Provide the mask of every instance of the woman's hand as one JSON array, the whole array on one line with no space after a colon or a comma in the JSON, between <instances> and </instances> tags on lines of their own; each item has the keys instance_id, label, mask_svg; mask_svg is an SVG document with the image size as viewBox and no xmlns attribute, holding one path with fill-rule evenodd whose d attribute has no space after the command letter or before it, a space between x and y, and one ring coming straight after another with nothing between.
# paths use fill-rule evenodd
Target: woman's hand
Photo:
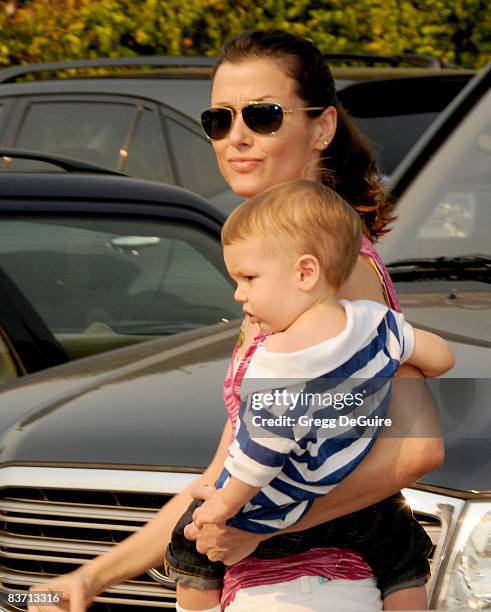
<instances>
[{"instance_id":1,"label":"woman's hand","mask_svg":"<svg viewBox=\"0 0 491 612\"><path fill-rule=\"evenodd\" d=\"M206 554L210 561L220 561L227 565L232 565L252 554L262 540L262 536L241 530L222 524L207 524L202 529L198 529L192 522L185 527L184 534L187 539L196 541L196 549L201 553Z\"/></svg>"},{"instance_id":2,"label":"woman's hand","mask_svg":"<svg viewBox=\"0 0 491 612\"><path fill-rule=\"evenodd\" d=\"M28 612L85 612L91 604L96 593L92 592L90 587L89 582L80 570L76 570L65 575L54 579L42 584L36 584L30 588L30 592L43 592L62 593L62 602L56 604L37 606L33 604L28 606Z\"/></svg>"},{"instance_id":3,"label":"woman's hand","mask_svg":"<svg viewBox=\"0 0 491 612\"><path fill-rule=\"evenodd\" d=\"M187 539L195 541L198 552L206 554L210 561L220 561L227 565L231 565L243 559L253 553L265 536L241 530L222 524L208 524L199 530L192 522L185 527L184 534ZM212 486L198 486L191 491L193 498L206 500L210 498L215 490Z\"/></svg>"}]
</instances>

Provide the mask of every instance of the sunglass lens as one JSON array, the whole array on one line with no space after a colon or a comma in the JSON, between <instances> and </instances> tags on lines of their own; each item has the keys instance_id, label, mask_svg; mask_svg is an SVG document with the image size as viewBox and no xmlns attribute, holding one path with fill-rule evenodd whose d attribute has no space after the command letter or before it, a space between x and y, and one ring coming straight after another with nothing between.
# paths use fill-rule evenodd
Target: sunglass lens
<instances>
[{"instance_id":1,"label":"sunglass lens","mask_svg":"<svg viewBox=\"0 0 491 612\"><path fill-rule=\"evenodd\" d=\"M244 121L248 127L256 133L265 134L270 134L275 131L278 130L282 123L283 117L283 112L280 105L269 103L260 103L256 104L252 104L243 108L242 113Z\"/></svg>"},{"instance_id":2,"label":"sunglass lens","mask_svg":"<svg viewBox=\"0 0 491 612\"><path fill-rule=\"evenodd\" d=\"M218 108L214 109L209 109L204 111L201 116L201 123L204 131L209 138L216 140L224 138L231 128L232 120L232 114L231 110L224 108Z\"/></svg>"}]
</instances>

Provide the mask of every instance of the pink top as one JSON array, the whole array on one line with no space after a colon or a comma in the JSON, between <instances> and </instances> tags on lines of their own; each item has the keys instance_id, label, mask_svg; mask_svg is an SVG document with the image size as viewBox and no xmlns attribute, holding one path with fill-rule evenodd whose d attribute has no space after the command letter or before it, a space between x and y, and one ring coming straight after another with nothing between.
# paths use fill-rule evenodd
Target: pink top
<instances>
[{"instance_id":1,"label":"pink top","mask_svg":"<svg viewBox=\"0 0 491 612\"><path fill-rule=\"evenodd\" d=\"M224 580L221 605L223 609L232 602L237 591L243 588L292 580L305 575L318 576L328 579L364 579L374 575L370 567L360 555L352 550L331 547L315 549L273 561L248 557L226 569ZM224 404L232 424L233 435L235 435L236 424L240 406L240 386L251 359L260 341L269 334L260 332L242 357L234 374L235 347L226 374L223 387ZM363 237L360 253L371 258L386 293L391 308L401 312L400 304L391 279L380 257L368 239Z\"/></svg>"}]
</instances>

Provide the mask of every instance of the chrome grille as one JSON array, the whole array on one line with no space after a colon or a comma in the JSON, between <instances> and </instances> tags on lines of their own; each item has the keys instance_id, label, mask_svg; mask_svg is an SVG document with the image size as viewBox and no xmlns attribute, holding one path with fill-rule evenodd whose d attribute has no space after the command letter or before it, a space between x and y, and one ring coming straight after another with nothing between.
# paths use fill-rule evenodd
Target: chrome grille
<instances>
[{"instance_id":1,"label":"chrome grille","mask_svg":"<svg viewBox=\"0 0 491 612\"><path fill-rule=\"evenodd\" d=\"M167 494L124 492L46 487L11 486L2 490L0 509L2 524L0 531L0 567L1 587L4 591L25 589L32 584L66 572L108 549L142 527L172 496L177 487ZM448 545L461 509L463 501L423 491L408 489L403 491L415 514L429 534L435 546L432 561L433 576L429 589L432 596L441 566L447 553ZM139 577L108 589L96 598L92 609L111 612L145 609L151 607L174 608L175 594L172 583L160 585L146 573ZM137 482L128 471L125 476L127 488L135 490ZM179 489L184 484L179 479ZM101 474L107 478L102 469Z\"/></svg>"},{"instance_id":2,"label":"chrome grille","mask_svg":"<svg viewBox=\"0 0 491 612\"><path fill-rule=\"evenodd\" d=\"M14 487L3 490L0 505L2 525L0 532L0 571L3 591L21 590L36 582L42 582L55 575L65 573L111 547L139 529L154 516L155 512L170 499L172 495L36 488ZM126 610L153 607L174 608L175 594L170 581L166 587L158 584L148 574L139 577L110 588L95 599L94 610Z\"/></svg>"}]
</instances>

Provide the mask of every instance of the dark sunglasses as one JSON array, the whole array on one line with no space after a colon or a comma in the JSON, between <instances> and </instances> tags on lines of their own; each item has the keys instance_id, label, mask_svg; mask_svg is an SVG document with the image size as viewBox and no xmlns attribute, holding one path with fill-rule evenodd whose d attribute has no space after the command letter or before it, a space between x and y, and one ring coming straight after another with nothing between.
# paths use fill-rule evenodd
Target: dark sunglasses
<instances>
[{"instance_id":1,"label":"dark sunglasses","mask_svg":"<svg viewBox=\"0 0 491 612\"><path fill-rule=\"evenodd\" d=\"M272 134L280 128L283 122L284 114L299 111L304 111L323 110L323 107L311 107L291 109L284 109L280 104L267 102L251 102L240 109L244 123L250 129L257 134ZM207 137L212 140L219 140L224 138L229 132L232 126L233 121L238 111L229 107L215 107L204 110L201 115L201 125Z\"/></svg>"}]
</instances>

